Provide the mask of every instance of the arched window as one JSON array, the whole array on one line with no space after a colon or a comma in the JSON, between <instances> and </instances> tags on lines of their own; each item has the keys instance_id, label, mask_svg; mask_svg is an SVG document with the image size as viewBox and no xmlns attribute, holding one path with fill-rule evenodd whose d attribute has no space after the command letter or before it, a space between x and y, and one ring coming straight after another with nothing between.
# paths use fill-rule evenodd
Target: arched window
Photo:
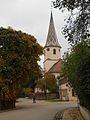
<instances>
[{"instance_id":1,"label":"arched window","mask_svg":"<svg viewBox=\"0 0 90 120\"><path fill-rule=\"evenodd\" d=\"M53 49L53 54L56 54L56 49Z\"/></svg>"}]
</instances>

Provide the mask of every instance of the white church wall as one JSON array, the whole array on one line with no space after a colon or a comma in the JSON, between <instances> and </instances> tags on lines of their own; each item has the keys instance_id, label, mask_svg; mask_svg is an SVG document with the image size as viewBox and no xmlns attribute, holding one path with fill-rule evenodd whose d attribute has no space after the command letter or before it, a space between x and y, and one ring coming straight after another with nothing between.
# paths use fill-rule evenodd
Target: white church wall
<instances>
[{"instance_id":1,"label":"white church wall","mask_svg":"<svg viewBox=\"0 0 90 120\"><path fill-rule=\"evenodd\" d=\"M46 73L56 62L58 62L58 61L61 57L61 51L59 47L46 47L44 50L44 69ZM53 53L54 48L56 50L56 54Z\"/></svg>"},{"instance_id":2,"label":"white church wall","mask_svg":"<svg viewBox=\"0 0 90 120\"><path fill-rule=\"evenodd\" d=\"M44 49L44 60L47 60L48 58L54 60L54 59L58 59L61 58L61 51L59 47L48 47ZM56 49L56 54L53 54L53 49Z\"/></svg>"},{"instance_id":3,"label":"white church wall","mask_svg":"<svg viewBox=\"0 0 90 120\"><path fill-rule=\"evenodd\" d=\"M47 60L46 62L45 60L44 67L44 71L47 72L48 72L51 67L58 61L56 60L52 61L54 60Z\"/></svg>"}]
</instances>

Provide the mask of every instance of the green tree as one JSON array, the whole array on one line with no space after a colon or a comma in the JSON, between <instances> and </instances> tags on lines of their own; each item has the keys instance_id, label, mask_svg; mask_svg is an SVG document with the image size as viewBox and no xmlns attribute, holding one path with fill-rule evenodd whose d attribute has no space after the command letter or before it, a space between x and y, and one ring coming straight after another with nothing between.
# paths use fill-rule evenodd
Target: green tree
<instances>
[{"instance_id":1,"label":"green tree","mask_svg":"<svg viewBox=\"0 0 90 120\"><path fill-rule=\"evenodd\" d=\"M69 12L69 16L67 20L66 18L67 23L65 27L64 28L63 32L65 36L71 44L72 45L77 44L77 43L86 39L89 37L90 37L90 0L55 0L53 3L55 8L58 8L62 10L63 11L67 10Z\"/></svg>"},{"instance_id":2,"label":"green tree","mask_svg":"<svg viewBox=\"0 0 90 120\"><path fill-rule=\"evenodd\" d=\"M90 0L55 0L53 3L55 8L58 8L62 10L62 11L67 10L69 13L68 19L66 19L67 23L63 30L63 33L68 40L68 41L71 46L71 52L65 54L64 65L64 75L67 77L78 96L80 100L80 104L81 104L89 109L90 109L90 103L88 98L90 98L90 69L89 71L90 67L90 48L88 47L90 44ZM89 43L87 43L87 38L88 40Z\"/></svg>"},{"instance_id":3,"label":"green tree","mask_svg":"<svg viewBox=\"0 0 90 120\"><path fill-rule=\"evenodd\" d=\"M49 92L56 92L58 89L57 81L54 75L52 75L48 73L47 72L44 76L44 78L37 81L37 87L38 87L45 92L46 95L46 91L49 90Z\"/></svg>"},{"instance_id":4,"label":"green tree","mask_svg":"<svg viewBox=\"0 0 90 120\"><path fill-rule=\"evenodd\" d=\"M89 102L90 96L90 49L87 42L82 42L80 43L71 50L70 55L68 52L65 56L64 61L64 74L69 81L70 81L71 85L74 89L80 101L80 104L84 106L89 109L90 109L90 100Z\"/></svg>"},{"instance_id":5,"label":"green tree","mask_svg":"<svg viewBox=\"0 0 90 120\"><path fill-rule=\"evenodd\" d=\"M43 52L43 48L38 44L36 39L32 36L27 34L20 31L16 31L12 29L9 27L8 29L2 28L0 28L0 89L0 100L5 101L13 101L15 102L17 96L16 94L18 87L18 85L25 81L30 81L35 74L39 75L40 71L39 66L37 62L41 58L39 57Z\"/></svg>"}]
</instances>

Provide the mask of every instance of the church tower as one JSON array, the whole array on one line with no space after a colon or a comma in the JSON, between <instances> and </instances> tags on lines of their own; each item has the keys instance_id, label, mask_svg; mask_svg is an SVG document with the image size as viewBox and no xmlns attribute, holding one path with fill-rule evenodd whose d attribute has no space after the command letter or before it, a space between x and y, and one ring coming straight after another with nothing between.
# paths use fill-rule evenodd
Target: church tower
<instances>
[{"instance_id":1,"label":"church tower","mask_svg":"<svg viewBox=\"0 0 90 120\"><path fill-rule=\"evenodd\" d=\"M61 57L61 47L58 41L55 29L54 24L52 12L51 10L51 16L50 21L48 34L46 43L44 49L44 71L45 73L48 72L51 67L57 62L58 62L58 61Z\"/></svg>"}]
</instances>

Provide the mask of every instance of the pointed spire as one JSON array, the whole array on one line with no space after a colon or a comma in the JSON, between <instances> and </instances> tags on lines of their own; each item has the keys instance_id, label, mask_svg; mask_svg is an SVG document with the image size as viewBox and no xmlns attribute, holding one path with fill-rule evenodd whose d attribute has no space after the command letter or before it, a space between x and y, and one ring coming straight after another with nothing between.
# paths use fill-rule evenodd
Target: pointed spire
<instances>
[{"instance_id":1,"label":"pointed spire","mask_svg":"<svg viewBox=\"0 0 90 120\"><path fill-rule=\"evenodd\" d=\"M51 46L55 47L54 46L56 47L60 47L56 34L56 33L54 25L53 17L52 10L51 11L51 15L49 29L47 39L45 47L53 47Z\"/></svg>"}]
</instances>

